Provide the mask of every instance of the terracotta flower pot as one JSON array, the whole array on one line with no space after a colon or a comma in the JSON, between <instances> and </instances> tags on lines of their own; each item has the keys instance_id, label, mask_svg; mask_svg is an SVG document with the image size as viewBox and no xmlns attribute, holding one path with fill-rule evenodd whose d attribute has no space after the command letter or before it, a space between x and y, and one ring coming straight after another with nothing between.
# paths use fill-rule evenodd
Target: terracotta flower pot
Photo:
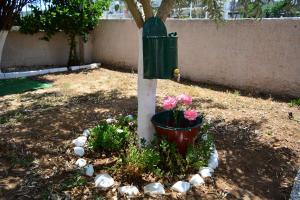
<instances>
[{"instance_id":1,"label":"terracotta flower pot","mask_svg":"<svg viewBox=\"0 0 300 200\"><path fill-rule=\"evenodd\" d=\"M183 113L182 111L176 111L178 112L177 116L177 120L175 120L173 111L165 111L157 113L153 116L151 120L156 130L156 133L160 136L165 136L168 141L176 143L177 148L178 152L182 154L182 155L186 154L189 145L193 145L195 141L200 130L201 126L203 122L203 116L201 115L196 118L196 120L192 121L188 121L188 120L184 118Z\"/></svg>"}]
</instances>

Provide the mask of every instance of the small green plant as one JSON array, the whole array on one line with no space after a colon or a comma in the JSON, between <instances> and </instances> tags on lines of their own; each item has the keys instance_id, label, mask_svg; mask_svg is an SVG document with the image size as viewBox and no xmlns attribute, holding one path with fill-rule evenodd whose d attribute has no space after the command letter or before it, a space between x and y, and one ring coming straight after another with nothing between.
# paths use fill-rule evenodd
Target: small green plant
<instances>
[{"instance_id":1,"label":"small green plant","mask_svg":"<svg viewBox=\"0 0 300 200\"><path fill-rule=\"evenodd\" d=\"M236 96L241 96L240 91L238 90L234 90L233 94Z\"/></svg>"},{"instance_id":2,"label":"small green plant","mask_svg":"<svg viewBox=\"0 0 300 200\"><path fill-rule=\"evenodd\" d=\"M300 106L300 98L296 99L294 99L290 101L289 106L292 107L296 106Z\"/></svg>"},{"instance_id":3,"label":"small green plant","mask_svg":"<svg viewBox=\"0 0 300 200\"><path fill-rule=\"evenodd\" d=\"M10 157L10 159L13 165L18 165L22 167L29 167L32 163L34 159L34 158L30 156L23 157L19 157L16 155L14 155Z\"/></svg>"},{"instance_id":4,"label":"small green plant","mask_svg":"<svg viewBox=\"0 0 300 200\"><path fill-rule=\"evenodd\" d=\"M129 149L126 159L127 170L128 170L133 174L137 174L147 172L156 172L157 166L160 161L160 154L155 149L147 147L145 148L139 148L135 146L131 146Z\"/></svg>"},{"instance_id":5,"label":"small green plant","mask_svg":"<svg viewBox=\"0 0 300 200\"><path fill-rule=\"evenodd\" d=\"M70 189L76 187L83 186L87 184L87 180L80 175L80 173L76 172L78 173L73 174L63 182L62 187L63 190Z\"/></svg>"},{"instance_id":6,"label":"small green plant","mask_svg":"<svg viewBox=\"0 0 300 200\"><path fill-rule=\"evenodd\" d=\"M184 173L186 168L185 169L186 164L185 160L182 155L177 152L176 144L174 143L169 142L165 139L159 139L159 144L155 146L157 146L158 150L160 153L161 161L159 164L160 169L161 169L171 175L175 174L179 174Z\"/></svg>"},{"instance_id":7,"label":"small green plant","mask_svg":"<svg viewBox=\"0 0 300 200\"><path fill-rule=\"evenodd\" d=\"M90 148L94 150L99 149L103 149L113 151L122 149L127 142L130 134L128 128L119 126L114 124L102 123L95 127L91 130L91 136L88 144Z\"/></svg>"},{"instance_id":8,"label":"small green plant","mask_svg":"<svg viewBox=\"0 0 300 200\"><path fill-rule=\"evenodd\" d=\"M193 146L189 146L188 151L187 149L186 159L188 167L190 167L196 170L197 170L201 167L207 166L208 165L208 161L210 157L213 150L213 145L214 145L213 141L213 137L209 134L206 133L205 138L206 136L205 140L202 140Z\"/></svg>"}]
</instances>

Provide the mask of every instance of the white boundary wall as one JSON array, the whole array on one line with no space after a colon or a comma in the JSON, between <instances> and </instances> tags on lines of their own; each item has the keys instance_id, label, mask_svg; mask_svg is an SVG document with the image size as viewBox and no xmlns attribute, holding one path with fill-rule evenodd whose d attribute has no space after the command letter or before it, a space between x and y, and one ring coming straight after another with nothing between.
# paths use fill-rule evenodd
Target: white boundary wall
<instances>
[{"instance_id":1,"label":"white boundary wall","mask_svg":"<svg viewBox=\"0 0 300 200\"><path fill-rule=\"evenodd\" d=\"M196 81L208 83L214 83L232 87L266 92L283 95L300 96L300 19L265 19L261 21L245 20L228 21L217 26L214 22L206 20L167 20L168 32L177 31L179 36L179 64L183 77ZM90 39L84 48L85 63L98 62L116 65L129 68L136 68L138 59L138 30L133 20L102 20L94 32L90 35ZM28 36L15 32L9 32L4 48L2 62L2 66L59 65L66 65L68 53L67 40L63 34L59 34L49 42L38 40L41 35Z\"/></svg>"}]
</instances>

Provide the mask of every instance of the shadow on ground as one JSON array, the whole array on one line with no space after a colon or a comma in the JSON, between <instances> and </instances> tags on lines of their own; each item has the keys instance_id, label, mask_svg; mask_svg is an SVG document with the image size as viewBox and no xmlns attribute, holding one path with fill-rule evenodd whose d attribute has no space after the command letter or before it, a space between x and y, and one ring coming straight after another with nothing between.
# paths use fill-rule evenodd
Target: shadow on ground
<instances>
[{"instance_id":1,"label":"shadow on ground","mask_svg":"<svg viewBox=\"0 0 300 200\"><path fill-rule=\"evenodd\" d=\"M51 102L41 103L43 99L50 95L60 100L62 94L56 93L41 94L29 93L22 95L24 100L35 100L30 105L0 114L1 145L0 168L0 185L1 189L0 196L9 199L41 198L46 195L55 192L51 186L54 182L61 182L70 173L74 173L66 166L73 161L72 150L70 141L86 128L94 126L101 120L111 116L137 113L137 100L135 96L126 97L118 89L110 92L100 91L95 93L72 97L58 105ZM292 181L296 172L292 160L296 156L292 149L272 146L271 140L268 144L260 142L259 137L255 130L259 128L264 121L255 121L247 119L238 119L227 122L221 119L213 119L211 131L216 139L216 146L220 153L221 163L215 174L216 178L215 193L211 194L203 194L194 190L185 197L189 199L209 198L214 199L219 198L219 191L225 192L230 191L226 198L233 199L241 199L247 197L251 199L288 199L292 185ZM227 185L218 184L218 178L226 181ZM16 118L14 124L8 123L12 118ZM21 113L21 117L16 117L15 113ZM230 184L235 187L230 189ZM214 103L206 100L206 103Z\"/></svg>"}]
</instances>

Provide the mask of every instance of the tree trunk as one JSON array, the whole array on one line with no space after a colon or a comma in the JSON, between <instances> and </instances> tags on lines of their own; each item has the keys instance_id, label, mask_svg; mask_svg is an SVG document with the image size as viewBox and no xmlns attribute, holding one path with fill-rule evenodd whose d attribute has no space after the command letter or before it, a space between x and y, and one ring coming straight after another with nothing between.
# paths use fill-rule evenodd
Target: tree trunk
<instances>
[{"instance_id":1,"label":"tree trunk","mask_svg":"<svg viewBox=\"0 0 300 200\"><path fill-rule=\"evenodd\" d=\"M153 126L151 122L151 117L155 114L155 110L157 80L155 79L144 79L143 76L143 47L142 36L143 30L142 27L139 31L139 45L138 68L138 135L140 139L144 139L149 143L153 139L153 135L155 131Z\"/></svg>"},{"instance_id":2,"label":"tree trunk","mask_svg":"<svg viewBox=\"0 0 300 200\"><path fill-rule=\"evenodd\" d=\"M2 55L4 47L5 42L8 34L8 31L6 30L1 30L0 33L0 73L2 73L2 62L1 64L2 59Z\"/></svg>"},{"instance_id":3,"label":"tree trunk","mask_svg":"<svg viewBox=\"0 0 300 200\"><path fill-rule=\"evenodd\" d=\"M159 8L156 16L160 18L163 22L165 22L170 13L170 12L173 7L175 3L175 1L173 0L162 0L162 2Z\"/></svg>"},{"instance_id":4,"label":"tree trunk","mask_svg":"<svg viewBox=\"0 0 300 200\"><path fill-rule=\"evenodd\" d=\"M69 54L68 67L69 72L70 70L70 66L78 65L79 63L79 62L77 54L76 43L76 39L75 35L70 35L69 38L69 42L70 50Z\"/></svg>"},{"instance_id":5,"label":"tree trunk","mask_svg":"<svg viewBox=\"0 0 300 200\"><path fill-rule=\"evenodd\" d=\"M143 7L145 17L145 21L150 18L153 17L153 12L150 2L150 0L142 0L140 1Z\"/></svg>"},{"instance_id":6,"label":"tree trunk","mask_svg":"<svg viewBox=\"0 0 300 200\"><path fill-rule=\"evenodd\" d=\"M144 21L140 12L137 7L136 2L133 0L125 0L128 8L130 11L134 20L135 21L137 26L139 29L143 27Z\"/></svg>"}]
</instances>

